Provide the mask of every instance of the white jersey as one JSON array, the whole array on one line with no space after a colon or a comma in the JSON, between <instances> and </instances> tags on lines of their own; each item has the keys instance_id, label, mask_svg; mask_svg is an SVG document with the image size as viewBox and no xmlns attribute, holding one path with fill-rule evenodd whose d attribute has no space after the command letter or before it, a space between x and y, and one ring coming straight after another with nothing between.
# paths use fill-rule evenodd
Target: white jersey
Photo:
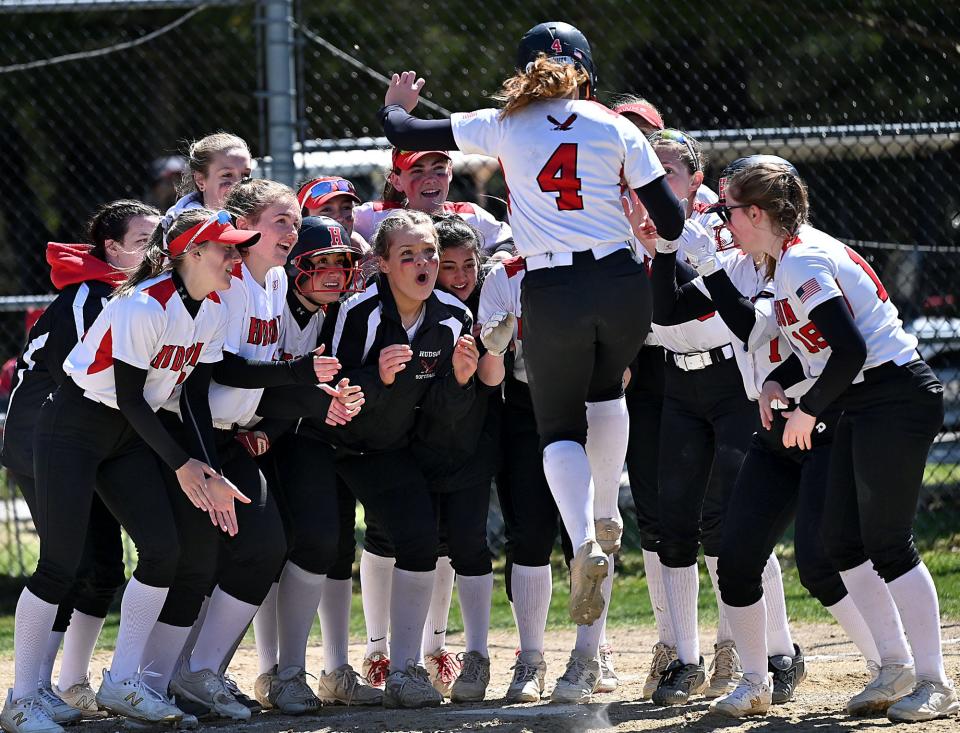
<instances>
[{"instance_id":1,"label":"white jersey","mask_svg":"<svg viewBox=\"0 0 960 733\"><path fill-rule=\"evenodd\" d=\"M783 338L800 358L807 376L814 378L821 374L831 352L830 346L810 319L810 312L819 305L835 297L843 297L852 315L855 325L866 343L867 355L863 371L890 361L901 365L918 358L916 338L903 330L897 309L890 301L886 291L870 265L855 251L821 231L805 224L793 240L784 245L774 279L775 303L774 310ZM863 380L862 371L854 378L854 384Z\"/></svg>"},{"instance_id":2,"label":"white jersey","mask_svg":"<svg viewBox=\"0 0 960 733\"><path fill-rule=\"evenodd\" d=\"M227 312L228 325L223 349L246 359L261 361L273 361L279 359L279 355L288 280L282 267L271 268L266 274L264 287L257 283L244 263L235 268L231 288L218 292ZM262 388L247 389L230 387L211 382L210 405L213 421L221 427L232 425L247 426L256 420L255 411L263 392Z\"/></svg>"},{"instance_id":3,"label":"white jersey","mask_svg":"<svg viewBox=\"0 0 960 733\"><path fill-rule=\"evenodd\" d=\"M302 327L291 309L290 297L287 297L282 318L283 327L280 348L280 359L289 360L303 356L311 352L317 348L319 335L325 316L325 312L323 308L311 314ZM306 315L307 311L298 303L292 307L297 309L299 315Z\"/></svg>"},{"instance_id":4,"label":"white jersey","mask_svg":"<svg viewBox=\"0 0 960 733\"><path fill-rule=\"evenodd\" d=\"M589 100L554 99L535 102L502 120L498 109L485 109L468 113L455 113L451 117L453 135L460 151L497 157L503 169L508 192L508 205L518 253L525 257L547 253L586 251L596 246L630 242L633 236L620 202L622 186L638 189L664 175L664 170L646 139L632 123L600 104Z\"/></svg>"},{"instance_id":5,"label":"white jersey","mask_svg":"<svg viewBox=\"0 0 960 733\"><path fill-rule=\"evenodd\" d=\"M514 353L513 376L519 381L527 383L527 379L522 344L522 319L520 293L522 281L525 275L524 260L520 257L513 257L496 264L486 276L482 286L478 309L477 322L482 326L496 312L503 311L514 314L516 318L514 333Z\"/></svg>"},{"instance_id":6,"label":"white jersey","mask_svg":"<svg viewBox=\"0 0 960 733\"><path fill-rule=\"evenodd\" d=\"M489 254L496 250L498 245L512 237L511 227L506 223L499 221L489 212L477 204L466 202L444 202L441 207L444 213L458 215L480 232L483 238L483 251ZM367 241L371 240L380 222L399 210L403 210L402 204L395 202L369 201L354 208L354 231L360 234Z\"/></svg>"},{"instance_id":7,"label":"white jersey","mask_svg":"<svg viewBox=\"0 0 960 733\"><path fill-rule=\"evenodd\" d=\"M226 328L226 312L217 293L213 293L203 301L195 318L186 310L170 272L143 282L130 294L112 298L64 361L64 371L83 390L86 397L117 410L114 362L118 360L147 372L143 393L147 403L155 411L167 402L178 398L180 386L198 364L221 361Z\"/></svg>"}]
</instances>

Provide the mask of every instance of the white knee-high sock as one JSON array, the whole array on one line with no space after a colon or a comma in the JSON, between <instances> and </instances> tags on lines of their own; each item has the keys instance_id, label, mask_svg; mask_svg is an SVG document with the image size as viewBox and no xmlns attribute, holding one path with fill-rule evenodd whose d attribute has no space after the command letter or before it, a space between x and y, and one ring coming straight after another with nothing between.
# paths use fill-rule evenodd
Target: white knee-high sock
<instances>
[{"instance_id":1,"label":"white knee-high sock","mask_svg":"<svg viewBox=\"0 0 960 733\"><path fill-rule=\"evenodd\" d=\"M543 452L543 461L544 471L553 497L558 507L562 519L575 551L588 539L595 540L596 536L594 521L594 486L589 462L584 447L574 441L558 441L546 446Z\"/></svg>"},{"instance_id":2,"label":"white knee-high sock","mask_svg":"<svg viewBox=\"0 0 960 733\"><path fill-rule=\"evenodd\" d=\"M181 662L189 659L192 653L206 617L207 611L209 607L210 597L206 595L201 604L197 617L192 626L186 640L183 645L180 656L177 663L178 667Z\"/></svg>"},{"instance_id":3,"label":"white knee-high sock","mask_svg":"<svg viewBox=\"0 0 960 733\"><path fill-rule=\"evenodd\" d=\"M258 658L258 674L263 674L272 670L279 662L279 645L278 614L277 610L279 583L273 583L264 600L254 617L253 622L255 641Z\"/></svg>"},{"instance_id":4,"label":"white knee-high sock","mask_svg":"<svg viewBox=\"0 0 960 733\"><path fill-rule=\"evenodd\" d=\"M698 632L698 600L699 580L697 564L681 568L673 568L664 566L662 571L664 584L672 625L676 635L676 643L678 655L683 664L698 664L700 657L700 650Z\"/></svg>"},{"instance_id":5,"label":"white knee-high sock","mask_svg":"<svg viewBox=\"0 0 960 733\"><path fill-rule=\"evenodd\" d=\"M57 606L40 599L25 587L20 596L16 609L14 638L15 654L15 677L12 695L14 701L36 694L42 657L57 613Z\"/></svg>"},{"instance_id":6,"label":"white knee-high sock","mask_svg":"<svg viewBox=\"0 0 960 733\"><path fill-rule=\"evenodd\" d=\"M324 671L329 673L348 663L349 633L352 590L352 579L332 579L325 576L319 609L324 657Z\"/></svg>"},{"instance_id":7,"label":"white knee-high sock","mask_svg":"<svg viewBox=\"0 0 960 733\"><path fill-rule=\"evenodd\" d=\"M668 603L663 582L663 567L656 552L643 550L644 567L647 581L649 595L658 633L658 641L671 646L676 646L676 636L674 632L670 616Z\"/></svg>"},{"instance_id":8,"label":"white knee-high sock","mask_svg":"<svg viewBox=\"0 0 960 733\"><path fill-rule=\"evenodd\" d=\"M455 577L455 572L452 567L450 557L440 556L437 560L434 582L431 594L430 605L422 636L421 651L422 655L432 654L445 645L446 635Z\"/></svg>"},{"instance_id":9,"label":"white knee-high sock","mask_svg":"<svg viewBox=\"0 0 960 733\"><path fill-rule=\"evenodd\" d=\"M316 610L320 603L324 580L324 576L305 570L296 564L288 560L284 567L279 585L277 609L279 649L279 669L283 670L293 666L305 670L305 651Z\"/></svg>"},{"instance_id":10,"label":"white knee-high sock","mask_svg":"<svg viewBox=\"0 0 960 733\"><path fill-rule=\"evenodd\" d=\"M74 609L68 628L65 634L58 683L59 689L65 690L72 686L81 682L89 676L89 669L93 653L104 623L104 618L88 615Z\"/></svg>"},{"instance_id":11,"label":"white knee-high sock","mask_svg":"<svg viewBox=\"0 0 960 733\"><path fill-rule=\"evenodd\" d=\"M493 572L478 576L457 576L457 585L465 636L465 648L467 652L475 651L489 659L488 641L493 585Z\"/></svg>"},{"instance_id":12,"label":"white knee-high sock","mask_svg":"<svg viewBox=\"0 0 960 733\"><path fill-rule=\"evenodd\" d=\"M743 671L760 676L765 679L768 671L768 651L766 643L767 612L766 603L762 599L746 607L727 606L727 613Z\"/></svg>"},{"instance_id":13,"label":"white knee-high sock","mask_svg":"<svg viewBox=\"0 0 960 733\"><path fill-rule=\"evenodd\" d=\"M718 622L716 636L716 642L719 643L733 640L732 631L727 617L725 604L722 601L718 583L718 571L717 573L718 557L705 555L704 558L708 571L718 608Z\"/></svg>"},{"instance_id":14,"label":"white knee-high sock","mask_svg":"<svg viewBox=\"0 0 960 733\"><path fill-rule=\"evenodd\" d=\"M912 650L918 679L931 680L945 685L948 681L944 668L941 639L938 595L931 576L925 565L921 562L905 574L887 584L899 612L902 623Z\"/></svg>"},{"instance_id":15,"label":"white knee-high sock","mask_svg":"<svg viewBox=\"0 0 960 733\"><path fill-rule=\"evenodd\" d=\"M609 565L607 574L601 586L601 592L604 599L604 607L600 616L592 625L578 625L574 650L591 658L598 657L610 604L614 573L614 555L608 555Z\"/></svg>"},{"instance_id":16,"label":"white knee-high sock","mask_svg":"<svg viewBox=\"0 0 960 733\"><path fill-rule=\"evenodd\" d=\"M511 580L514 614L518 632L520 648L522 652L537 651L543 653L545 630L552 594L552 573L550 565L538 566L526 566L514 563L511 569Z\"/></svg>"},{"instance_id":17,"label":"white knee-high sock","mask_svg":"<svg viewBox=\"0 0 960 733\"><path fill-rule=\"evenodd\" d=\"M420 646L424 624L427 616L434 579L434 571L416 572L394 568L393 586L390 602L390 671L404 670L410 664L416 662L420 651Z\"/></svg>"},{"instance_id":18,"label":"white knee-high sock","mask_svg":"<svg viewBox=\"0 0 960 733\"><path fill-rule=\"evenodd\" d=\"M871 562L867 561L857 567L839 572L844 584L866 623L875 642L883 664L897 663L902 664L910 663L912 658L901 622L899 612L887 585L876 572Z\"/></svg>"},{"instance_id":19,"label":"white knee-high sock","mask_svg":"<svg viewBox=\"0 0 960 733\"><path fill-rule=\"evenodd\" d=\"M880 665L880 656L875 642L866 623L852 599L848 593L838 602L826 608L836 620L851 641L858 649L866 661Z\"/></svg>"},{"instance_id":20,"label":"white knee-high sock","mask_svg":"<svg viewBox=\"0 0 960 733\"><path fill-rule=\"evenodd\" d=\"M208 669L217 672L226 656L232 651L237 640L251 622L257 610L257 606L237 599L225 592L217 585L212 594L206 616L189 661L189 669L194 672Z\"/></svg>"},{"instance_id":21,"label":"white knee-high sock","mask_svg":"<svg viewBox=\"0 0 960 733\"><path fill-rule=\"evenodd\" d=\"M41 662L38 679L39 683L49 687L52 681L52 674L57 655L64 637L64 632L51 631L51 632L46 644Z\"/></svg>"},{"instance_id":22,"label":"white knee-high sock","mask_svg":"<svg viewBox=\"0 0 960 733\"><path fill-rule=\"evenodd\" d=\"M586 413L588 425L588 434L585 448L594 482L594 518L612 518L622 522L618 506L619 489L627 448L629 429L629 420L625 397L616 400L586 403Z\"/></svg>"},{"instance_id":23,"label":"white knee-high sock","mask_svg":"<svg viewBox=\"0 0 960 733\"><path fill-rule=\"evenodd\" d=\"M361 554L360 566L361 594L367 637L365 657L377 652L388 654L388 636L394 564L394 559L379 556L364 550Z\"/></svg>"},{"instance_id":24,"label":"white knee-high sock","mask_svg":"<svg viewBox=\"0 0 960 733\"><path fill-rule=\"evenodd\" d=\"M763 570L762 579L763 598L766 608L767 630L767 649L770 656L780 655L793 656L795 652L788 619L780 565L775 554L771 553Z\"/></svg>"},{"instance_id":25,"label":"white knee-high sock","mask_svg":"<svg viewBox=\"0 0 960 733\"><path fill-rule=\"evenodd\" d=\"M158 621L152 630L144 650L142 661L142 668L149 667L150 673L159 674L159 678L151 678L150 686L154 689L166 694L181 651L192 627L183 627L175 626Z\"/></svg>"},{"instance_id":26,"label":"white knee-high sock","mask_svg":"<svg viewBox=\"0 0 960 733\"><path fill-rule=\"evenodd\" d=\"M133 577L128 583L122 597L120 623L115 650L110 672L113 680L117 682L130 678L138 672L146 643L160 613L169 589L145 585Z\"/></svg>"}]
</instances>

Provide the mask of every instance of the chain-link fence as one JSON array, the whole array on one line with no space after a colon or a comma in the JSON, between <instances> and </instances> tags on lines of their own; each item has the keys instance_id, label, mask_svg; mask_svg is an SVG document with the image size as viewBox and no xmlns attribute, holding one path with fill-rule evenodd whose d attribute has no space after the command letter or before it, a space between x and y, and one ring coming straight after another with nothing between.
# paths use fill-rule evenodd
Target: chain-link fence
<instances>
[{"instance_id":1,"label":"chain-link fence","mask_svg":"<svg viewBox=\"0 0 960 733\"><path fill-rule=\"evenodd\" d=\"M944 432L931 454L927 478L930 497L950 496L960 482L960 267L956 249L960 236L960 159L960 5L924 0L835 0L801 3L735 0L720 5L602 0L577 5L543 0L425 0L384 5L363 0L229 0L202 3L197 0L0 0L0 175L0 269L0 361L15 356L22 344L27 307L51 291L43 255L47 240L79 241L85 220L99 203L122 197L140 198L164 208L172 202L175 165L168 160L189 141L221 128L243 136L261 161L260 172L293 182L318 174L345 174L365 197L377 197L389 158L376 119L388 74L413 67L428 80L421 113L434 116L486 106L513 66L515 43L527 28L545 19L562 18L580 27L593 42L601 99L609 102L621 93L637 93L657 105L668 125L692 131L708 152L707 183L733 158L756 151L780 154L795 163L809 184L815 225L854 244L872 262L946 387L947 417ZM458 163L450 199L476 201L503 218L504 183L495 162L472 159ZM287 89L267 68L277 24L292 35ZM285 135L296 141L293 150L278 147ZM0 539L3 546L18 542L15 534Z\"/></svg>"}]
</instances>

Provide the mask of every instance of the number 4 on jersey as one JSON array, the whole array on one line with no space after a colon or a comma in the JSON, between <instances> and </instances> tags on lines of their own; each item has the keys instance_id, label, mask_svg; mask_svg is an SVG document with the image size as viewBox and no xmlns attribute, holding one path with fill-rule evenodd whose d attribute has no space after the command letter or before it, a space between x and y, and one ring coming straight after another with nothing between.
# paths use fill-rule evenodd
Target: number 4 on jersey
<instances>
[{"instance_id":1,"label":"number 4 on jersey","mask_svg":"<svg viewBox=\"0 0 960 733\"><path fill-rule=\"evenodd\" d=\"M537 176L537 181L541 190L546 193L559 193L556 202L559 211L580 210L584 208L583 200L580 194L581 186L581 179L577 177L577 165L578 147L576 143L561 143L550 157Z\"/></svg>"}]
</instances>

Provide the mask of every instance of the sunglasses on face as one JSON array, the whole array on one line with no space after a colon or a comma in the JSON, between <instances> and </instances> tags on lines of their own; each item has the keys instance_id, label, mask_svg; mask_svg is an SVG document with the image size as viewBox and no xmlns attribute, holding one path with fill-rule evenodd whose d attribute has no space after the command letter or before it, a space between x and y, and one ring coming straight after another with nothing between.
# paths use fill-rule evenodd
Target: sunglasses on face
<instances>
[{"instance_id":1,"label":"sunglasses on face","mask_svg":"<svg viewBox=\"0 0 960 733\"><path fill-rule=\"evenodd\" d=\"M650 135L649 140L652 144L662 140L679 143L685 146L690 156L694 163L695 172L702 170L700 158L696 151L690 138L679 130L668 128L656 131Z\"/></svg>"},{"instance_id":2,"label":"sunglasses on face","mask_svg":"<svg viewBox=\"0 0 960 733\"><path fill-rule=\"evenodd\" d=\"M738 204L730 206L723 204L718 204L713 207L710 210L718 215L724 223L729 223L731 218L731 211L735 209L751 207L751 204Z\"/></svg>"}]
</instances>

